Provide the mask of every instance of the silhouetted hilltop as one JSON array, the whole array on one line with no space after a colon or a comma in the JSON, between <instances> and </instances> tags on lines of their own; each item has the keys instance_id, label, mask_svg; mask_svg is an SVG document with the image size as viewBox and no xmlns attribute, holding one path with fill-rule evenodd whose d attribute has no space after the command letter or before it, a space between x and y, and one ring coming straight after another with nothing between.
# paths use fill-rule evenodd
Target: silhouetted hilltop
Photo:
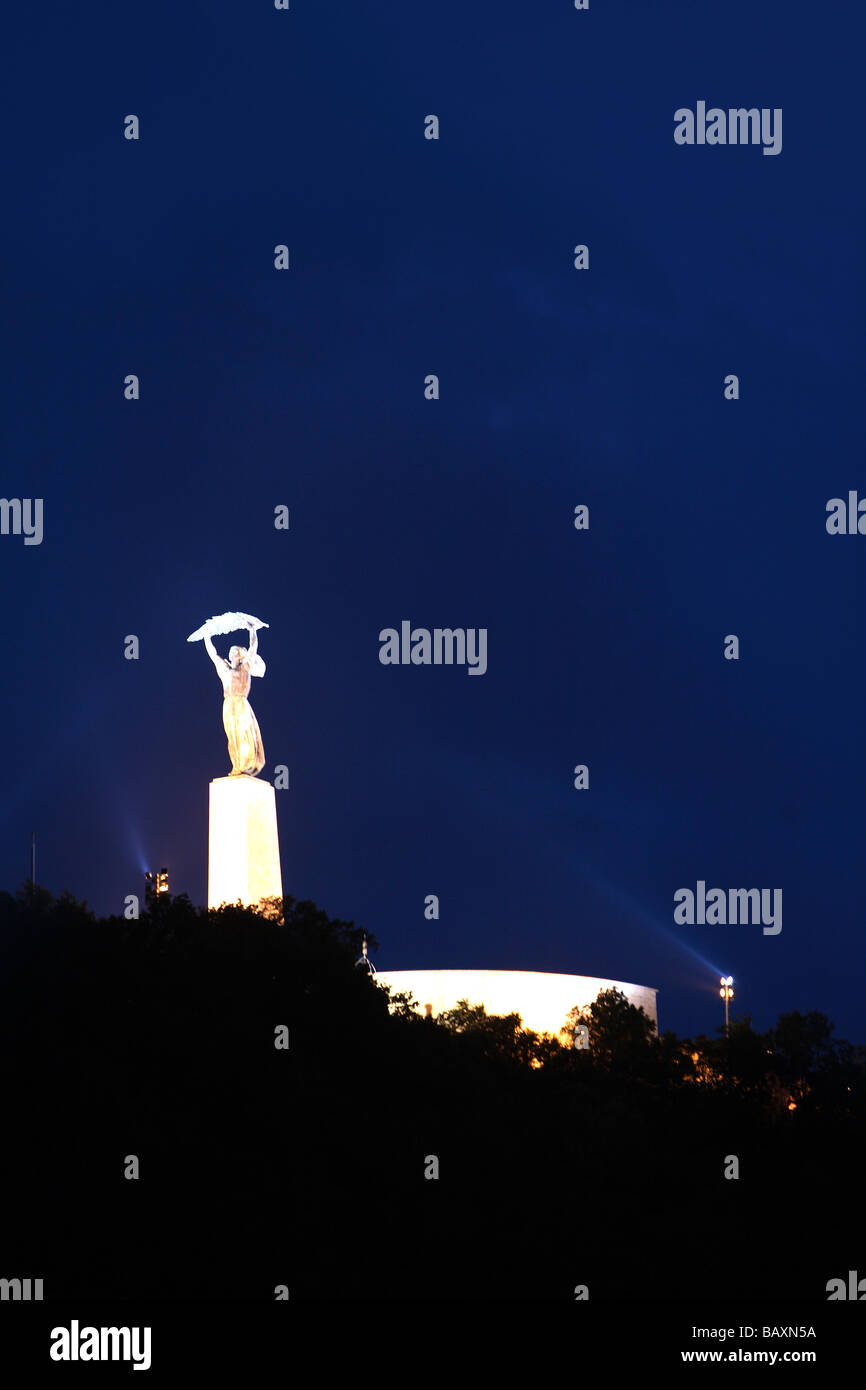
<instances>
[{"instance_id":1,"label":"silhouetted hilltop","mask_svg":"<svg viewBox=\"0 0 866 1390\"><path fill-rule=\"evenodd\" d=\"M140 920L95 919L83 903L23 892L0 895L0 1011L7 1122L2 1175L8 1197L4 1265L44 1279L46 1296L273 1298L276 1285L287 1285L292 1299L572 1298L575 1285L588 1284L592 1298L822 1297L827 1279L848 1269L853 1254L848 1223L859 1193L864 1157L864 1050L834 1040L822 1014L788 1015L766 1036L735 1020L730 1039L655 1039L641 1014L612 992L587 1014L593 1045L588 1053L522 1031L519 1018L492 1019L470 1001L437 1023L396 1007L356 963L364 932L288 897L269 917L248 909L196 910L186 898L158 899ZM739 1179L723 1176L731 1155L739 1160ZM134 1155L139 1177L125 1177Z\"/></svg>"}]
</instances>

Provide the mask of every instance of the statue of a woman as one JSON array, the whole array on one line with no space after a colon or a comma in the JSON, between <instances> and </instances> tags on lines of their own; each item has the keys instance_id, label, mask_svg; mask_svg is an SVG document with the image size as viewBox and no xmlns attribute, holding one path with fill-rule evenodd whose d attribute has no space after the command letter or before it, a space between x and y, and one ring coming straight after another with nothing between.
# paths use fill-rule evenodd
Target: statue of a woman
<instances>
[{"instance_id":1,"label":"statue of a woman","mask_svg":"<svg viewBox=\"0 0 866 1390\"><path fill-rule=\"evenodd\" d=\"M221 680L224 695L223 706L223 722L232 764L231 776L256 776L265 766L265 758L259 726L248 700L252 674L260 674L256 667L262 667L261 659L257 657L257 635L253 621L247 620L246 625L250 632L250 648L235 646L230 648L228 661L219 656L208 633L203 634L206 648Z\"/></svg>"}]
</instances>

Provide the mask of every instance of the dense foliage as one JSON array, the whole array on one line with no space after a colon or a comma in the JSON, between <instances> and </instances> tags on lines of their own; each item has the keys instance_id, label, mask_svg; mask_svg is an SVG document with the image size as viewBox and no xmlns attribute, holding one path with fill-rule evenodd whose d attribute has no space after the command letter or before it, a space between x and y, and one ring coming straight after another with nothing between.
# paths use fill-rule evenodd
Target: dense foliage
<instances>
[{"instance_id":1,"label":"dense foliage","mask_svg":"<svg viewBox=\"0 0 866 1390\"><path fill-rule=\"evenodd\" d=\"M157 899L139 920L99 919L67 894L56 900L40 890L0 896L0 1018L6 1127L2 1176L7 1199L3 1271L45 1278L47 1295L273 1298L275 1285L287 1284L292 1298L572 1298L575 1284L588 1284L591 1298L822 1297L827 1279L856 1266L849 1216L858 1205L864 1154L864 1052L834 1038L824 1014L785 1014L766 1036L735 1020L729 1038L656 1038L649 1020L613 990L568 1021L590 1028L590 1050L525 1032L517 1015L496 1019L468 1000L434 1022L386 993L357 965L362 929L288 898L265 914L234 907L206 913L182 897ZM139 1159L139 1179L123 1177L128 1155ZM739 1179L723 1176L729 1154L739 1158ZM289 1029L288 1049L274 1047L279 1026ZM424 1177L431 1154L439 1160L439 1178Z\"/></svg>"}]
</instances>

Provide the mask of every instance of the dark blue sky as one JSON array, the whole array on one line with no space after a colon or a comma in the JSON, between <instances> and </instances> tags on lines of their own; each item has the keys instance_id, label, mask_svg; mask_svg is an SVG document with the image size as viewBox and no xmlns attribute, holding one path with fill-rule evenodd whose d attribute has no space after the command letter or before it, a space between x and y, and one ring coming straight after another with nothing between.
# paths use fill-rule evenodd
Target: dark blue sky
<instances>
[{"instance_id":1,"label":"dark blue sky","mask_svg":"<svg viewBox=\"0 0 866 1390\"><path fill-rule=\"evenodd\" d=\"M291 789L277 793L285 891L367 926L380 938L379 967L502 967L591 973L658 986L662 1027L710 1031L719 1023L718 970L737 977L737 1007L767 1027L781 1010L823 1008L842 1034L862 1040L863 662L858 618L866 538L826 535L826 500L866 486L862 461L863 325L861 50L849 9L739 0L723 7L596 0L581 14L564 1L354 4L184 3L19 6L6 32L4 496L44 498L44 543L0 536L9 648L3 690L2 884L13 889L27 873L31 827L39 833L39 880L116 912L147 866L168 863L173 889L205 901L208 779L228 772L218 682L202 648L184 640L209 614L239 607L270 623L259 645L269 669L252 694L268 761L290 767ZM488 628L488 672L380 665L378 631L400 624ZM673 926L673 892L703 878L710 886L783 888L783 933L765 938L759 926ZM783 152L675 145L673 111L708 104L783 108ZM724 634L740 635L740 662L722 660ZM590 791L572 790L572 767L590 765ZM590 245L590 271L572 269L574 244ZM141 376L141 401L122 399L128 372ZM572 529L575 504L590 505L590 531ZM738 373L742 399L723 400L723 378ZM275 244L290 246L291 271L273 269ZM126 634L141 637L141 660L122 659ZM422 138L427 113L441 118L439 143ZM441 920L424 921L427 893L440 894ZM141 140L123 140L126 114L140 116ZM438 373L442 399L424 401L423 380ZM290 506L290 531L272 529L277 504Z\"/></svg>"}]
</instances>

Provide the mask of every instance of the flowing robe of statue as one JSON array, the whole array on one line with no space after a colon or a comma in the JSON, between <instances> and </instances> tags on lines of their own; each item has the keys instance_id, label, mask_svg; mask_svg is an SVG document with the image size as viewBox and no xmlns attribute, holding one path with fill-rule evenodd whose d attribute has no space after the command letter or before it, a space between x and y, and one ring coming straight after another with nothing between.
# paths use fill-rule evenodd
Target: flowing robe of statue
<instances>
[{"instance_id":1,"label":"flowing robe of statue","mask_svg":"<svg viewBox=\"0 0 866 1390\"><path fill-rule=\"evenodd\" d=\"M251 686L251 679L257 659L257 635L250 623L250 648L231 647L228 662L217 654L209 635L204 636L205 644L223 686L223 723L232 765L231 776L256 776L265 766L265 756L259 727L248 698Z\"/></svg>"},{"instance_id":2,"label":"flowing robe of statue","mask_svg":"<svg viewBox=\"0 0 866 1390\"><path fill-rule=\"evenodd\" d=\"M236 668L229 667L224 677L223 723L232 765L232 775L257 775L265 766L265 756L259 727L252 708L247 699L251 685L251 674L247 662L242 660Z\"/></svg>"}]
</instances>

